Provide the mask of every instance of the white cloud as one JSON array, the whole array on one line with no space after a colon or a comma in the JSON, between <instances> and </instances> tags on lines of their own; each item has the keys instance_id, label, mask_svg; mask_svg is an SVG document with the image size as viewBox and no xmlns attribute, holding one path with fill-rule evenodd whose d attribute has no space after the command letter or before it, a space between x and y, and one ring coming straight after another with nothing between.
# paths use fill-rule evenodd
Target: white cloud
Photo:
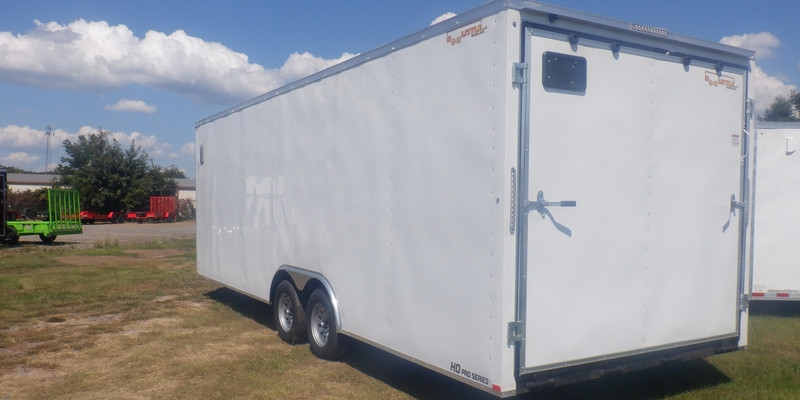
<instances>
[{"instance_id":1,"label":"white cloud","mask_svg":"<svg viewBox=\"0 0 800 400\"><path fill-rule=\"evenodd\" d=\"M338 58L329 60L313 56L311 53L305 52L303 53L294 53L290 55L282 67L278 71L277 77L279 81L286 82L291 82L342 62L355 56L354 54L344 53Z\"/></svg>"},{"instance_id":2,"label":"white cloud","mask_svg":"<svg viewBox=\"0 0 800 400\"><path fill-rule=\"evenodd\" d=\"M751 65L750 97L754 99L757 115L762 115L767 108L773 103L776 97L781 96L787 97L791 91L796 89L796 86L785 83L778 78L767 74L753 61Z\"/></svg>"},{"instance_id":3,"label":"white cloud","mask_svg":"<svg viewBox=\"0 0 800 400\"><path fill-rule=\"evenodd\" d=\"M47 139L44 131L25 126L9 125L0 129L0 164L32 170L42 170L43 165L36 165L45 158ZM180 152L173 151L173 146L154 135L148 135L137 132L128 133L122 132L110 132L111 137L118 142L123 149L127 149L132 143L146 152L156 164L167 164L163 160L174 160L184 154L184 149L195 144L187 143L182 147ZM70 133L60 129L52 130L51 143L51 163L59 163L63 153L63 141L68 140L75 142L79 136L86 136L97 132L97 128L84 126L74 133Z\"/></svg>"},{"instance_id":4,"label":"white cloud","mask_svg":"<svg viewBox=\"0 0 800 400\"><path fill-rule=\"evenodd\" d=\"M136 37L126 25L111 26L105 21L94 22L81 19L65 25L54 22L44 23L37 21L35 29L29 33L15 35L10 32L0 32L0 80L50 89L83 90L88 89L103 90L117 88L132 84L140 84L189 96L199 101L226 104L245 100L264 93L285 83L352 57L346 53L337 59L329 60L315 57L308 53L291 55L284 66L279 69L267 69L260 65L249 61L247 55L234 51L219 43L205 41L179 30L169 34L153 31L147 32L143 38Z\"/></svg>"},{"instance_id":5,"label":"white cloud","mask_svg":"<svg viewBox=\"0 0 800 400\"><path fill-rule=\"evenodd\" d=\"M432 21L430 25L434 25L438 23L451 18L458 15L452 12L448 12L446 13L441 15Z\"/></svg>"},{"instance_id":6,"label":"white cloud","mask_svg":"<svg viewBox=\"0 0 800 400\"><path fill-rule=\"evenodd\" d=\"M39 161L39 156L30 155L25 152L14 152L4 157L0 157L0 163L10 166L26 166L22 168L32 166Z\"/></svg>"},{"instance_id":7,"label":"white cloud","mask_svg":"<svg viewBox=\"0 0 800 400\"><path fill-rule=\"evenodd\" d=\"M759 33L749 33L738 35L723 37L720 42L725 44L753 50L757 53L755 55L756 61L751 62L750 84L749 89L749 96L755 100L756 115L762 115L778 96L787 96L796 86L785 83L777 77L770 75L757 65L757 59L774 58L776 55L773 49L780 47L780 40L769 32L763 32Z\"/></svg>"},{"instance_id":8,"label":"white cloud","mask_svg":"<svg viewBox=\"0 0 800 400\"><path fill-rule=\"evenodd\" d=\"M111 132L110 135L114 139L124 148L126 148L132 144L137 147L141 147L153 159L158 159L167 157L171 153L172 145L166 142L161 141L156 135L146 135L135 131L131 133L117 132Z\"/></svg>"},{"instance_id":9,"label":"white cloud","mask_svg":"<svg viewBox=\"0 0 800 400\"><path fill-rule=\"evenodd\" d=\"M40 144L43 145L46 143L46 138L43 131L36 130L26 126L9 125L6 127L0 127L0 144L2 144L4 148L32 148Z\"/></svg>"},{"instance_id":10,"label":"white cloud","mask_svg":"<svg viewBox=\"0 0 800 400\"><path fill-rule=\"evenodd\" d=\"M194 142L188 142L183 145L180 149L180 154L194 156L195 154L196 146Z\"/></svg>"},{"instance_id":11,"label":"white cloud","mask_svg":"<svg viewBox=\"0 0 800 400\"><path fill-rule=\"evenodd\" d=\"M4 127L0 127L0 149L24 150L29 152L41 150L43 153L46 149L47 137L44 130L40 130L25 126L12 125ZM52 135L50 141L52 149L60 148L63 140L75 138L77 135L68 133L60 129L51 130Z\"/></svg>"},{"instance_id":12,"label":"white cloud","mask_svg":"<svg viewBox=\"0 0 800 400\"><path fill-rule=\"evenodd\" d=\"M111 105L107 105L105 108L109 110L116 111L124 111L139 112L151 114L156 112L157 108L153 105L149 105L145 102L141 100L121 99L115 104Z\"/></svg>"},{"instance_id":13,"label":"white cloud","mask_svg":"<svg viewBox=\"0 0 800 400\"><path fill-rule=\"evenodd\" d=\"M773 50L781 45L780 40L769 32L762 32L758 33L749 33L738 35L723 37L720 42L727 45L735 46L755 51L756 52L755 56L757 60L761 59L772 58L776 56Z\"/></svg>"}]
</instances>

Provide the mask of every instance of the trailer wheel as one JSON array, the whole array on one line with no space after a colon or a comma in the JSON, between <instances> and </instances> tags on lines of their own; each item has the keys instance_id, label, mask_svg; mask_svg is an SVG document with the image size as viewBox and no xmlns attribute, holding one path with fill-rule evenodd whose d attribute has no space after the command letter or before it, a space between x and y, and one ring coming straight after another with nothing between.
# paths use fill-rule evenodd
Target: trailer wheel
<instances>
[{"instance_id":1,"label":"trailer wheel","mask_svg":"<svg viewBox=\"0 0 800 400\"><path fill-rule=\"evenodd\" d=\"M316 356L322 359L333 360L340 358L344 354L343 348L340 343L340 338L336 328L333 307L326 293L322 289L317 289L311 295L309 299L307 312L308 322L307 328L308 332L308 338L311 352Z\"/></svg>"},{"instance_id":2,"label":"trailer wheel","mask_svg":"<svg viewBox=\"0 0 800 400\"><path fill-rule=\"evenodd\" d=\"M301 343L305 338L305 313L296 291L290 282L284 280L279 283L276 289L273 306L273 316L279 336L285 342L293 345L297 343Z\"/></svg>"},{"instance_id":3,"label":"trailer wheel","mask_svg":"<svg viewBox=\"0 0 800 400\"><path fill-rule=\"evenodd\" d=\"M7 226L5 238L5 241L10 245L17 244L19 241L19 236L17 231L15 227L11 226Z\"/></svg>"},{"instance_id":4,"label":"trailer wheel","mask_svg":"<svg viewBox=\"0 0 800 400\"><path fill-rule=\"evenodd\" d=\"M40 233L39 237L43 243L47 244L51 244L54 243L55 239L56 239L57 235L48 236L41 234Z\"/></svg>"}]
</instances>

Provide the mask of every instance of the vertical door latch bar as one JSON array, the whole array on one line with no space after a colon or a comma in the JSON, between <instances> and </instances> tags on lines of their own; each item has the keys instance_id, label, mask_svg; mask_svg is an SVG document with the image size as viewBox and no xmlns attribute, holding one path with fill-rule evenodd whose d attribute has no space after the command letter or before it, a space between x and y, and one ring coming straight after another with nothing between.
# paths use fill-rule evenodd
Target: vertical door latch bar
<instances>
[{"instance_id":1,"label":"vertical door latch bar","mask_svg":"<svg viewBox=\"0 0 800 400\"><path fill-rule=\"evenodd\" d=\"M517 178L516 169L512 167L510 171L510 214L509 229L511 236L515 233L517 213Z\"/></svg>"}]
</instances>

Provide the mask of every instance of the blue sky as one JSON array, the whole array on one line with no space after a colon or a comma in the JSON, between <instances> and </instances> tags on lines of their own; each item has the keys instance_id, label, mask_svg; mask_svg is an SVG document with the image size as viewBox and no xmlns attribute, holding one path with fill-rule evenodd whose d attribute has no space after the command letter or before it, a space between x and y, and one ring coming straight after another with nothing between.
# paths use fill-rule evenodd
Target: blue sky
<instances>
[{"instance_id":1,"label":"blue sky","mask_svg":"<svg viewBox=\"0 0 800 400\"><path fill-rule=\"evenodd\" d=\"M52 127L51 166L64 155L62 141L103 128L111 132L125 148L133 138L159 166L175 165L194 178L194 122L337 62L425 28L444 13L460 13L483 4L483 0L327 1L211 1L149 0L127 1L0 0L0 164L38 171L45 170L46 127ZM800 86L800 43L796 40L800 0L709 0L701 3L694 0L554 0L549 3L623 21L660 27L676 33L716 42L721 41L757 51L750 92L761 111L776 97Z\"/></svg>"}]
</instances>

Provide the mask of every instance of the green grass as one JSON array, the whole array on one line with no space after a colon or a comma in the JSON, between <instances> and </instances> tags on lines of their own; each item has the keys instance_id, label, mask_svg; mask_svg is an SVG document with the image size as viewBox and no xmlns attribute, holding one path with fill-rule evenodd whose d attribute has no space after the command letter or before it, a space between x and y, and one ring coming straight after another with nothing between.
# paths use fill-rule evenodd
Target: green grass
<instances>
[{"instance_id":1,"label":"green grass","mask_svg":"<svg viewBox=\"0 0 800 400\"><path fill-rule=\"evenodd\" d=\"M365 345L355 345L343 362L334 363L318 360L309 353L307 345L289 346L277 339L267 305L218 286L196 275L194 239L125 245L105 242L88 249L50 248L31 251L10 251L0 248L0 399L144 398L273 399L330 398L334 399L493 398L462 384ZM776 307L754 307L749 326L749 346L747 350L625 374L519 396L525 399L800 399L800 302Z\"/></svg>"},{"instance_id":2,"label":"green grass","mask_svg":"<svg viewBox=\"0 0 800 400\"><path fill-rule=\"evenodd\" d=\"M709 362L730 378L730 382L720 386L706 389L702 393L708 396L724 396L731 399L750 399L757 398L780 399L800 399L800 316L777 316L760 314L752 316L749 326L750 344L746 351L728 355L711 358ZM675 397L679 398L700 398L698 397Z\"/></svg>"},{"instance_id":3,"label":"green grass","mask_svg":"<svg viewBox=\"0 0 800 400\"><path fill-rule=\"evenodd\" d=\"M126 248L115 246L78 250L59 250L34 253L22 252L11 252L0 259L0 315L0 329L4 329L17 322L62 312L75 312L87 310L107 310L111 308L128 308L159 295L164 294L176 285L197 284L198 279L193 269L186 266L195 259L192 240L152 245L142 244ZM138 263L139 256L133 251L144 249L166 249L170 247L185 251L157 262ZM113 265L95 264L91 262L92 258L101 256L120 258ZM85 258L87 265L73 265L59 260L67 256ZM184 268L163 268L163 262L182 264Z\"/></svg>"},{"instance_id":4,"label":"green grass","mask_svg":"<svg viewBox=\"0 0 800 400\"><path fill-rule=\"evenodd\" d=\"M571 399L690 399L694 400L717 399L733 400L776 399L795 400L800 398L800 316L773 316L760 314L751 315L749 323L749 344L747 350L714 356L707 359L674 364L654 369L613 376L596 381L586 382L550 391L544 399L566 398Z\"/></svg>"}]
</instances>

